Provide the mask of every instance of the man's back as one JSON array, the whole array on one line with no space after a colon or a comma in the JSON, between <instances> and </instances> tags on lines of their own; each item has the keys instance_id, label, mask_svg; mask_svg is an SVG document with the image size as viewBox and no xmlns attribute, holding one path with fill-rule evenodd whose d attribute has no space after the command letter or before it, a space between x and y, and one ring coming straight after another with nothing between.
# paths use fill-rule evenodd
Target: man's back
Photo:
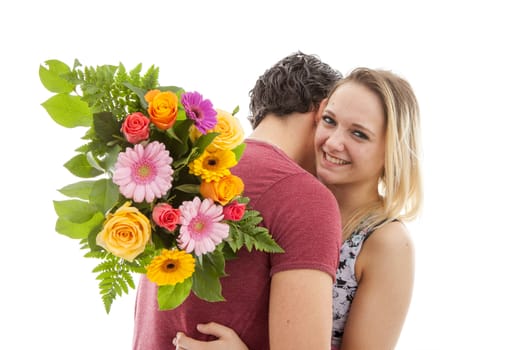
<instances>
[{"instance_id":1,"label":"man's back","mask_svg":"<svg viewBox=\"0 0 525 350\"><path fill-rule=\"evenodd\" d=\"M221 323L234 329L251 350L269 349L268 333L269 301L272 276L278 272L301 269L322 271L334 278L340 244L340 224L337 204L331 193L312 176L297 165L280 150L266 143L249 140L241 161L232 171L246 182L244 195L251 198L250 206L261 212L264 219L263 223L270 231L273 237L286 252L271 254L255 251L249 252L242 248L237 259L226 261L227 276L221 279L225 302L208 303L192 295L178 309L167 311L157 311L155 286L143 277L138 288L135 319L134 349L173 349L172 339L179 330L194 338L205 340L211 339L197 332L195 325L212 321Z\"/></svg>"}]
</instances>

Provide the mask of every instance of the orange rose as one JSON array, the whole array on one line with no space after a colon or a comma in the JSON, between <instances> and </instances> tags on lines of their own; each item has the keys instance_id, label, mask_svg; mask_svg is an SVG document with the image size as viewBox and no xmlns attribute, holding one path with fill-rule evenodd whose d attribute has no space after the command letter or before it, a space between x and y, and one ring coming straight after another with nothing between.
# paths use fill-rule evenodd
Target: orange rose
<instances>
[{"instance_id":1,"label":"orange rose","mask_svg":"<svg viewBox=\"0 0 525 350\"><path fill-rule=\"evenodd\" d=\"M170 91L150 90L144 97L148 104L148 112L152 123L158 128L162 130L166 130L172 127L176 120L178 107L178 98L176 94Z\"/></svg>"},{"instance_id":2,"label":"orange rose","mask_svg":"<svg viewBox=\"0 0 525 350\"><path fill-rule=\"evenodd\" d=\"M232 199L241 194L244 190L244 184L241 178L234 175L228 175L224 176L217 181L209 181L211 182L204 181L201 183L200 190L201 195L208 198L220 203L222 205L229 203Z\"/></svg>"}]
</instances>

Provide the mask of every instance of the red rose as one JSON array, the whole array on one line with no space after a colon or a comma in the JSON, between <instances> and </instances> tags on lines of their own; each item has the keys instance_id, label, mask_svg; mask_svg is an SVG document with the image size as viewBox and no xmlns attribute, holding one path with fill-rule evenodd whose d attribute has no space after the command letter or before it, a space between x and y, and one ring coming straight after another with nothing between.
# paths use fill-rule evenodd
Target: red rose
<instances>
[{"instance_id":1,"label":"red rose","mask_svg":"<svg viewBox=\"0 0 525 350\"><path fill-rule=\"evenodd\" d=\"M136 144L141 141L145 140L149 138L149 126L150 120L145 115L140 112L136 112L127 116L122 125L121 130L129 143Z\"/></svg>"},{"instance_id":2,"label":"red rose","mask_svg":"<svg viewBox=\"0 0 525 350\"><path fill-rule=\"evenodd\" d=\"M237 221L241 220L244 215L245 210L246 208L246 204L241 204L236 201L233 201L232 203L223 208L224 219L233 221Z\"/></svg>"},{"instance_id":3,"label":"red rose","mask_svg":"<svg viewBox=\"0 0 525 350\"><path fill-rule=\"evenodd\" d=\"M176 209L167 203L160 203L155 206L152 213L153 220L155 224L166 229L172 233L175 229L177 224L179 224L180 214L179 209Z\"/></svg>"}]
</instances>

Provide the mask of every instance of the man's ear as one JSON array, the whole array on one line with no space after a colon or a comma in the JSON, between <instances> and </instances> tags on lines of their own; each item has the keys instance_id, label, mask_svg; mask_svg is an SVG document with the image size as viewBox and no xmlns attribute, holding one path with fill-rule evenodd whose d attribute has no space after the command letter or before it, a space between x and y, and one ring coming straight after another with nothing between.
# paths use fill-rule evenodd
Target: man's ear
<instances>
[{"instance_id":1,"label":"man's ear","mask_svg":"<svg viewBox=\"0 0 525 350\"><path fill-rule=\"evenodd\" d=\"M328 102L328 98L324 98L320 103L319 107L315 113L314 114L314 123L316 126L319 122L322 116Z\"/></svg>"}]
</instances>

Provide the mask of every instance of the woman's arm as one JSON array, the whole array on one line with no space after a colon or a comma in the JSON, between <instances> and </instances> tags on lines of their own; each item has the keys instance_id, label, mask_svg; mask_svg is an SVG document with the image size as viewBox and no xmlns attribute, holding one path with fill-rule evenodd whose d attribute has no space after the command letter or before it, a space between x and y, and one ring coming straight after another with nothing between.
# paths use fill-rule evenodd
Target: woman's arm
<instances>
[{"instance_id":1,"label":"woman's arm","mask_svg":"<svg viewBox=\"0 0 525 350\"><path fill-rule=\"evenodd\" d=\"M349 313L341 346L341 350L365 349L370 350L386 350L394 349L400 335L409 306L411 298L414 278L414 248L406 228L401 222L392 222L376 230L364 244L361 252L356 261L356 276L358 280L358 288Z\"/></svg>"},{"instance_id":2,"label":"woman's arm","mask_svg":"<svg viewBox=\"0 0 525 350\"><path fill-rule=\"evenodd\" d=\"M326 349L330 349L331 319L331 300L332 278L327 274L317 270L297 269L276 273L272 279L269 317L270 349ZM198 341L180 333L172 340L179 350L248 350L246 346L233 330L225 326L214 323L203 325L198 325L199 332L213 335L219 339L212 341Z\"/></svg>"},{"instance_id":3,"label":"woman's arm","mask_svg":"<svg viewBox=\"0 0 525 350\"><path fill-rule=\"evenodd\" d=\"M330 344L332 325L332 292L333 280L327 273L317 270L300 269L278 272L272 278L271 285L269 317L270 350L287 350L291 349L312 350L330 349Z\"/></svg>"},{"instance_id":4,"label":"woman's arm","mask_svg":"<svg viewBox=\"0 0 525 350\"><path fill-rule=\"evenodd\" d=\"M235 331L228 327L212 322L209 323L197 325L197 330L204 334L213 335L219 339L212 341L199 341L191 338L180 332L177 335L173 340L176 350L249 350L235 332Z\"/></svg>"}]
</instances>

